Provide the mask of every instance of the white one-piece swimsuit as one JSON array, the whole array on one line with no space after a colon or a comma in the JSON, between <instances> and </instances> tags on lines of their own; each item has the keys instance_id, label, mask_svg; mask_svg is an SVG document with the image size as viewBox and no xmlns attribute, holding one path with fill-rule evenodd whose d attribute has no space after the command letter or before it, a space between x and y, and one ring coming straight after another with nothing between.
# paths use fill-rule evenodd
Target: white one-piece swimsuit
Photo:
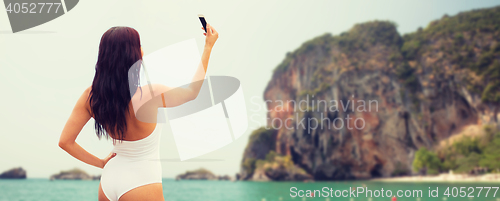
<instances>
[{"instance_id":1,"label":"white one-piece swimsuit","mask_svg":"<svg viewBox=\"0 0 500 201\"><path fill-rule=\"evenodd\" d=\"M101 182L101 188L108 199L112 201L117 201L125 193L137 187L154 183L162 183L162 169L159 154L160 137L162 128L162 123L157 123L153 132L148 136L142 139L135 141L117 141L114 147L113 152L117 154L114 158L110 159L104 167L102 171Z\"/></svg>"}]
</instances>

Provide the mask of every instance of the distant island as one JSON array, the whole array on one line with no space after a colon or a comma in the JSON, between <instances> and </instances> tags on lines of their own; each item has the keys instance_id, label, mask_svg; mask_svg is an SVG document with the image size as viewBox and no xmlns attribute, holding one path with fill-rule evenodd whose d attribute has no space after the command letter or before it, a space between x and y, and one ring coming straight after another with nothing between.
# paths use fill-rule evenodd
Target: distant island
<instances>
[{"instance_id":1,"label":"distant island","mask_svg":"<svg viewBox=\"0 0 500 201\"><path fill-rule=\"evenodd\" d=\"M100 180L100 175L98 176L92 176L80 169L76 168L73 169L65 171L61 171L60 173L55 174L50 177L50 180Z\"/></svg>"},{"instance_id":2,"label":"distant island","mask_svg":"<svg viewBox=\"0 0 500 201\"><path fill-rule=\"evenodd\" d=\"M13 168L4 172L0 174L0 179L26 179L27 177L27 172L21 167L17 167L19 168Z\"/></svg>"},{"instance_id":3,"label":"distant island","mask_svg":"<svg viewBox=\"0 0 500 201\"><path fill-rule=\"evenodd\" d=\"M217 176L210 171L204 168L200 168L195 170L190 171L186 171L185 173L177 175L175 179L178 180L232 180L232 178L231 177L227 175Z\"/></svg>"}]
</instances>

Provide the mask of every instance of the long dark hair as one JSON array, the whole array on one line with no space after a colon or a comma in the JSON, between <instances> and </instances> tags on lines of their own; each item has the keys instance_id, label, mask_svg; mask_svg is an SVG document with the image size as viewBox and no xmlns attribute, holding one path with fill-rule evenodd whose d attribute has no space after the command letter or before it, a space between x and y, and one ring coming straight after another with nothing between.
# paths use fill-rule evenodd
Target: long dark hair
<instances>
[{"instance_id":1,"label":"long dark hair","mask_svg":"<svg viewBox=\"0 0 500 201\"><path fill-rule=\"evenodd\" d=\"M139 87L139 69L137 64L142 60L140 37L138 32L134 29L129 27L112 27L104 33L101 38L99 47L98 58L95 68L95 74L90 93L89 100L92 114L95 120L95 131L100 140L103 135L107 138L111 137L115 140L124 140L127 125L126 118L129 114L129 105L132 96L136 91L138 85ZM130 68L137 68L134 70L129 74ZM133 81L129 82L132 77Z\"/></svg>"}]
</instances>

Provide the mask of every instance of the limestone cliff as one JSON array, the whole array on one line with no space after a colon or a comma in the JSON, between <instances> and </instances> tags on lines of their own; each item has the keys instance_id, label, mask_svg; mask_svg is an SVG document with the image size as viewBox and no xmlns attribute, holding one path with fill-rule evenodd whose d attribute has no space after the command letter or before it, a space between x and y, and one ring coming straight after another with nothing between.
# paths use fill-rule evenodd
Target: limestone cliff
<instances>
[{"instance_id":1,"label":"limestone cliff","mask_svg":"<svg viewBox=\"0 0 500 201\"><path fill-rule=\"evenodd\" d=\"M275 70L264 92L268 110L268 129L255 130L244 153L240 175L242 179L251 179L260 171L257 162L273 151L279 156L290 158L294 166L317 180L363 179L410 174L415 151L422 146L432 149L440 142L460 132L468 125L499 124L500 84L500 7L460 13L452 17L446 15L413 33L400 36L392 22L374 21L355 25L352 29L339 35L324 34L306 42L295 51L287 53L285 59ZM260 134L270 141L251 140Z\"/></svg>"}]
</instances>

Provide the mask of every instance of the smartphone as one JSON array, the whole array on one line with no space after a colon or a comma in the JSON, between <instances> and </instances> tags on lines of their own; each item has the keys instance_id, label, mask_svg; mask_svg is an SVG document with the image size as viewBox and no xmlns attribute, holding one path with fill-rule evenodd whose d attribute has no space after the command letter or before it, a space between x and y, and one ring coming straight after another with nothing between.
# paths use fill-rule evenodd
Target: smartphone
<instances>
[{"instance_id":1,"label":"smartphone","mask_svg":"<svg viewBox=\"0 0 500 201\"><path fill-rule=\"evenodd\" d=\"M202 24L205 31L206 32L207 32L206 25L207 24L205 19L204 15L200 14L198 14L198 16Z\"/></svg>"}]
</instances>

